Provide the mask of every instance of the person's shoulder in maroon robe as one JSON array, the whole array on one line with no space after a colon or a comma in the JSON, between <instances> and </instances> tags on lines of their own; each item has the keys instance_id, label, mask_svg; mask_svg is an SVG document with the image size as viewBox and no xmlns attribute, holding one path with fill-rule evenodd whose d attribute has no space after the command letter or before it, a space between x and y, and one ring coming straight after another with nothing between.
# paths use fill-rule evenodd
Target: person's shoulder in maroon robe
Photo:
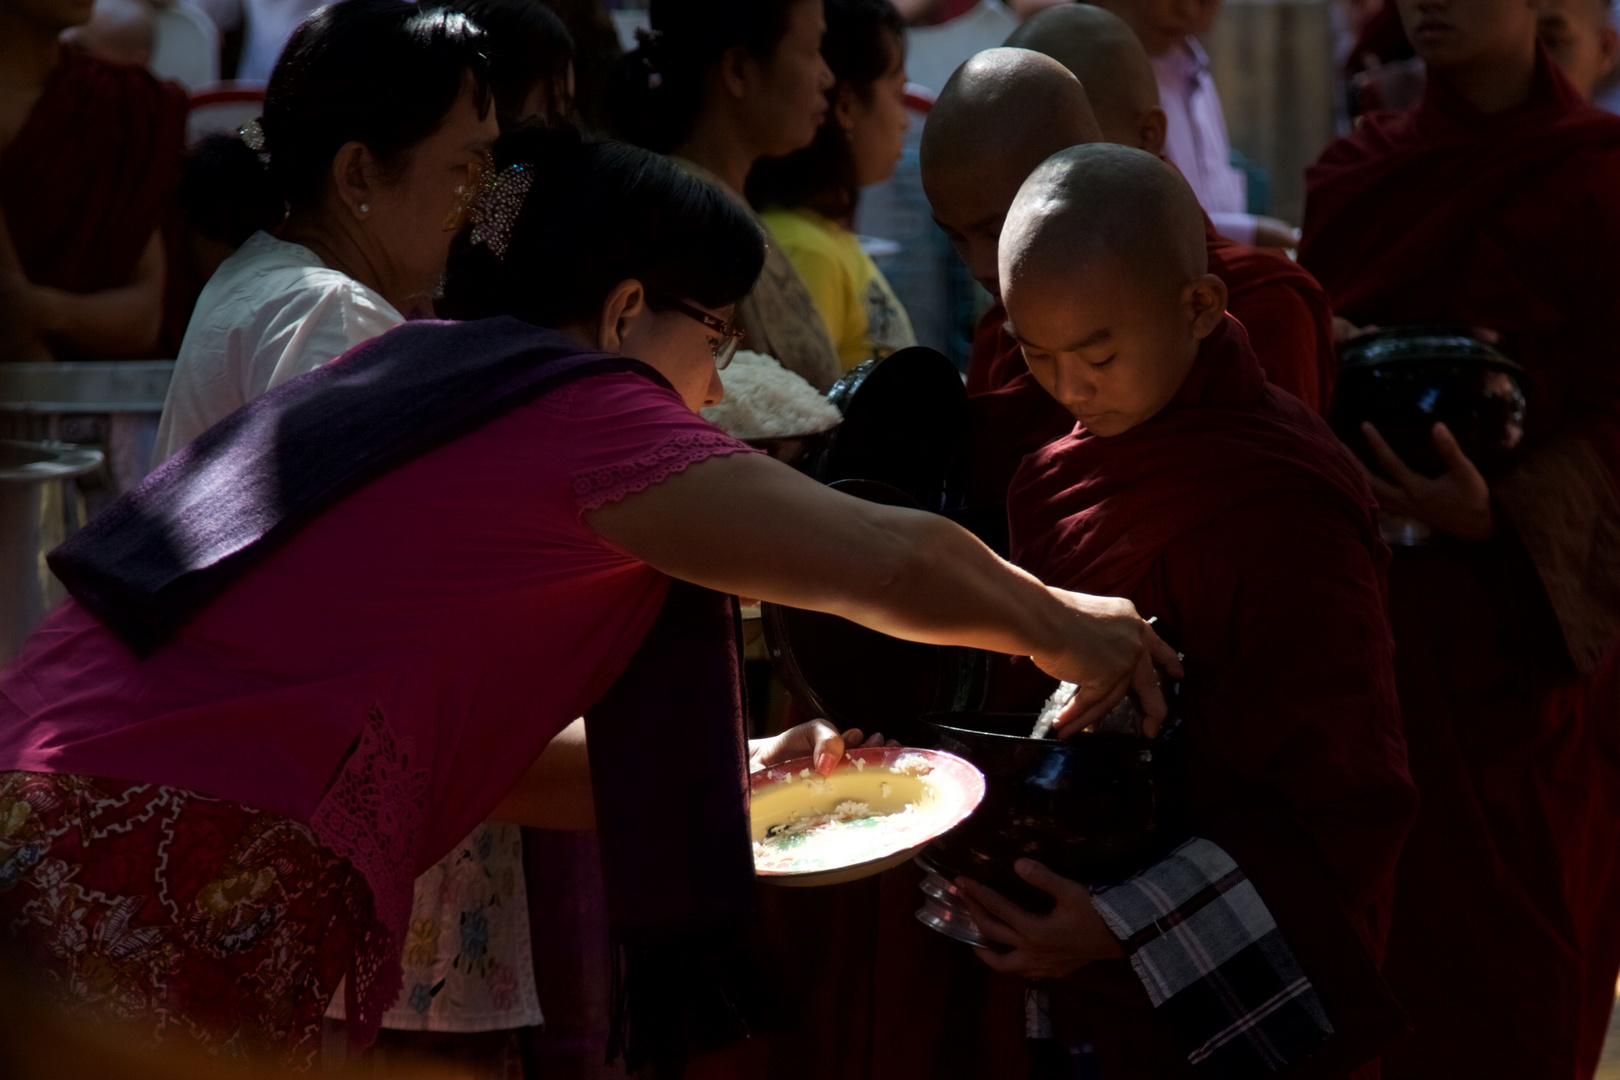
<instances>
[{"instance_id":1,"label":"person's shoulder in maroon robe","mask_svg":"<svg viewBox=\"0 0 1620 1080\"><path fill-rule=\"evenodd\" d=\"M1357 132L1331 145L1309 172L1302 260L1325 284L1339 314L1361 325L1446 324L1492 331L1505 351L1528 369L1527 456L1490 486L1495 536L1398 552L1390 577L1398 677L1413 769L1426 805L1401 870L1388 971L1413 1016L1416 1034L1391 1056L1391 1075L1417 1078L1448 1068L1469 1074L1586 1078L1599 1060L1620 963L1620 757L1616 751L1620 610L1620 175L1620 119L1589 106L1533 42L1533 25L1523 18L1524 64L1534 66L1526 99L1486 113L1451 84L1442 57L1432 57L1425 97L1410 114L1370 114Z\"/></svg>"},{"instance_id":2,"label":"person's shoulder in maroon robe","mask_svg":"<svg viewBox=\"0 0 1620 1080\"><path fill-rule=\"evenodd\" d=\"M175 201L189 104L184 91L174 83L159 81L142 68L100 60L66 45L27 118L0 158L0 210L25 277L32 283L78 293L91 293L127 285L154 232L164 234L166 253L165 316L158 349L177 349L196 290L187 273L188 257Z\"/></svg>"},{"instance_id":3,"label":"person's shoulder in maroon robe","mask_svg":"<svg viewBox=\"0 0 1620 1080\"><path fill-rule=\"evenodd\" d=\"M1210 272L1221 278L1228 288L1227 310L1247 330L1253 350L1268 380L1318 413L1327 415L1337 368L1336 350L1333 338L1333 312L1326 292L1311 274L1279 250L1252 246L1224 238L1206 221L1206 235Z\"/></svg>"}]
</instances>

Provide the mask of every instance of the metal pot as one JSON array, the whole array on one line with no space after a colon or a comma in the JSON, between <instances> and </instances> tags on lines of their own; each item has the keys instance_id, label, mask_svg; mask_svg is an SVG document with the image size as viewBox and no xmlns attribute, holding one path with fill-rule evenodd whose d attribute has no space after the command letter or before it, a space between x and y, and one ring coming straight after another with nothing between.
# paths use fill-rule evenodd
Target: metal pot
<instances>
[{"instance_id":1,"label":"metal pot","mask_svg":"<svg viewBox=\"0 0 1620 1080\"><path fill-rule=\"evenodd\" d=\"M43 555L77 525L77 499L68 497L71 486L63 483L100 467L104 459L100 451L63 443L0 440L0 666L12 660L60 588L44 566Z\"/></svg>"}]
</instances>

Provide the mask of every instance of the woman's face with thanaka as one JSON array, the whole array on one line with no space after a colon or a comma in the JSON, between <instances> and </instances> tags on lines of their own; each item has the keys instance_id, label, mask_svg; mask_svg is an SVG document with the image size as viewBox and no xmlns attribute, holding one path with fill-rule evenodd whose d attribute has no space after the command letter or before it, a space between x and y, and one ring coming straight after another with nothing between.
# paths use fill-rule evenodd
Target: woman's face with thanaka
<instances>
[{"instance_id":1,"label":"woman's face with thanaka","mask_svg":"<svg viewBox=\"0 0 1620 1080\"><path fill-rule=\"evenodd\" d=\"M1429 67L1441 71L1511 65L1530 47L1536 32L1537 0L1397 0L1402 23L1415 49Z\"/></svg>"},{"instance_id":2,"label":"woman's face with thanaka","mask_svg":"<svg viewBox=\"0 0 1620 1080\"><path fill-rule=\"evenodd\" d=\"M1208 273L1178 286L1165 275L1147 275L1114 255L1079 261L1063 272L1021 271L1003 283L1008 330L1019 343L1030 371L1039 384L1094 434L1105 437L1118 435L1153 417L1174 398L1192 367L1202 340L1217 327L1225 311L1225 286Z\"/></svg>"},{"instance_id":3,"label":"woman's face with thanaka","mask_svg":"<svg viewBox=\"0 0 1620 1080\"><path fill-rule=\"evenodd\" d=\"M352 216L367 237L383 280L403 283L426 294L442 273L455 235L457 199L464 199L499 131L493 105L480 116L471 76L437 130L404 152L401 164L385 170L356 142L341 148L334 162L337 201L327 203L327 212Z\"/></svg>"}]
</instances>

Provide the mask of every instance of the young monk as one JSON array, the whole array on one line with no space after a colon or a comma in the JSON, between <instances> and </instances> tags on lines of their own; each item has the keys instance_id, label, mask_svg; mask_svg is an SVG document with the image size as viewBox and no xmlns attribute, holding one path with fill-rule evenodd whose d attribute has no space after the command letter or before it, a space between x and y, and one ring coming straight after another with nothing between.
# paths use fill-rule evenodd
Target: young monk
<instances>
[{"instance_id":1,"label":"young monk","mask_svg":"<svg viewBox=\"0 0 1620 1080\"><path fill-rule=\"evenodd\" d=\"M1079 422L1073 432L1025 459L1008 501L1015 561L1051 581L1109 587L1133 598L1187 657L1180 729L1192 839L1120 885L1092 890L1025 859L1015 869L1056 899L1050 915L1032 915L979 884L963 880L982 931L1009 951L980 951L990 967L1038 981L1050 1000L1051 1035L1064 1047L1092 1046L1098 1075L1139 1078L1266 1075L1310 1063L1312 1077L1376 1077L1379 1049L1401 1026L1401 1017L1379 976L1399 849L1416 810L1396 704L1382 574L1389 554L1379 537L1373 498L1353 461L1316 414L1266 381L1240 324L1225 313L1225 285L1208 271L1201 212L1192 190L1154 156L1131 148L1093 144L1060 152L1031 174L1010 210L1000 245L1000 276L1009 324L1038 383ZM1093 737L1072 724L1058 733L1079 743Z\"/></svg>"},{"instance_id":2,"label":"young monk","mask_svg":"<svg viewBox=\"0 0 1620 1080\"><path fill-rule=\"evenodd\" d=\"M968 375L975 427L968 497L979 504L1004 502L1008 483L1022 456L1068 431L1074 421L1031 379L1015 342L1004 331L995 253L1002 221L1021 183L1042 160L1068 146L1106 140L1136 145L1142 137L1125 102L1133 98L1123 80L1099 81L1109 125L1103 127L1077 77L1054 59L1024 49L1006 48L982 51L953 74L931 113L921 141L922 180L935 216L974 277L998 300L981 320ZM1266 256L1219 239L1205 229L1213 271L1229 279L1229 307L1240 322L1263 329L1262 366L1273 381L1311 398L1311 387L1323 386L1323 353L1332 354L1323 315L1313 310L1313 283L1286 260Z\"/></svg>"},{"instance_id":3,"label":"young monk","mask_svg":"<svg viewBox=\"0 0 1620 1080\"><path fill-rule=\"evenodd\" d=\"M1412 114L1370 114L1357 132L1332 145L1309 172L1302 261L1325 285L1339 314L1357 325L1447 324L1484 330L1529 371L1526 454L1511 472L1486 480L1441 425L1433 433L1449 472L1433 480L1417 475L1382 447L1387 476L1373 487L1383 509L1429 523L1439 542L1396 551L1389 580L1402 712L1423 808L1402 864L1386 974L1417 1030L1387 1058L1388 1076L1589 1077L1598 1060L1620 961L1620 756L1616 752L1620 601L1620 325L1614 300L1620 293L1620 119L1590 107L1536 42L1537 8L1526 0L1402 0L1400 15L1429 72L1425 97Z\"/></svg>"},{"instance_id":4,"label":"young monk","mask_svg":"<svg viewBox=\"0 0 1620 1080\"><path fill-rule=\"evenodd\" d=\"M1242 322L1269 380L1325 414L1337 366L1332 333L1332 311L1325 292L1312 276L1279 250L1240 243L1220 235L1206 213L1205 231L1211 272L1222 279L1228 290L1228 312ZM1129 25L1108 11L1088 4L1072 4L1042 12L1022 24L1008 39L1006 44L1050 55L1070 70L1084 87L1106 141L1138 148L1165 159L1166 119L1148 54Z\"/></svg>"}]
</instances>

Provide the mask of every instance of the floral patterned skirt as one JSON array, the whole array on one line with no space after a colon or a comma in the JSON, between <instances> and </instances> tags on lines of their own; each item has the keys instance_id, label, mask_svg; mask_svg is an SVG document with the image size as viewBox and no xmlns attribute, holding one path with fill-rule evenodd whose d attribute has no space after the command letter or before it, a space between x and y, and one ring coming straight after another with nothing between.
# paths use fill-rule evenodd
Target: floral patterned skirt
<instances>
[{"instance_id":1,"label":"floral patterned skirt","mask_svg":"<svg viewBox=\"0 0 1620 1080\"><path fill-rule=\"evenodd\" d=\"M370 889L349 862L318 842L307 827L278 815L175 788L82 776L0 771L0 944L74 1015L127 1021L149 1032L152 1042L192 1042L217 1055L308 1069L320 1049L322 1012L353 957L356 940L376 922Z\"/></svg>"}]
</instances>

